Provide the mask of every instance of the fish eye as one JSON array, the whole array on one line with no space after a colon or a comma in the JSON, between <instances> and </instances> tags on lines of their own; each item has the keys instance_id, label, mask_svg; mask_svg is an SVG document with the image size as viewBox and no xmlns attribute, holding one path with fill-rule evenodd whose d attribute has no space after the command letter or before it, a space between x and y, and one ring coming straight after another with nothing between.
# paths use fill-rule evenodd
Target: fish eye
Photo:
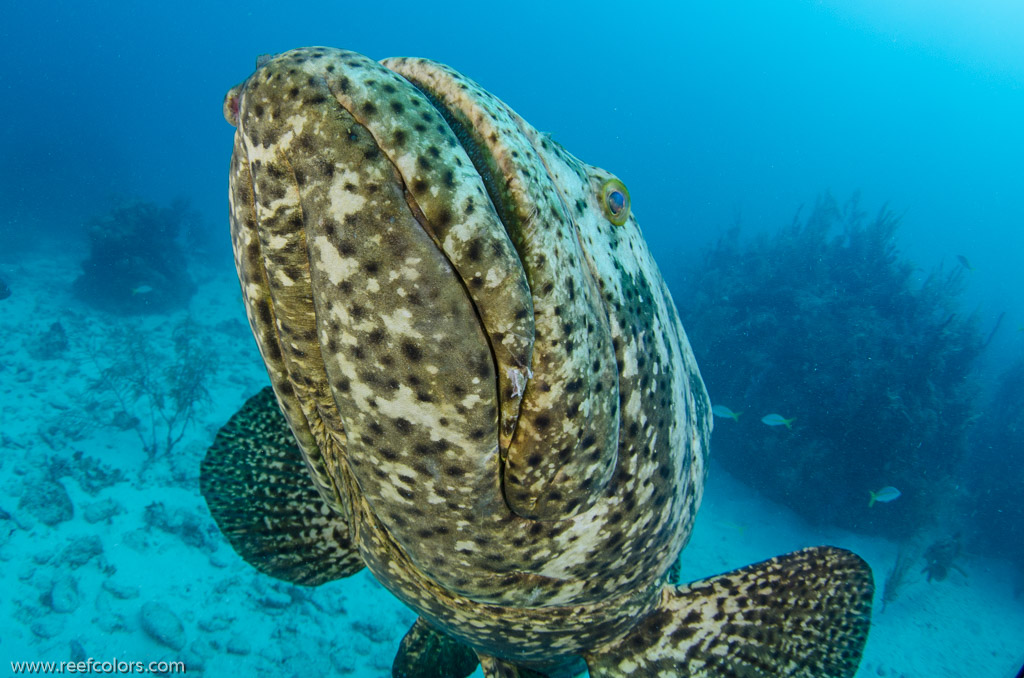
<instances>
[{"instance_id":1,"label":"fish eye","mask_svg":"<svg viewBox=\"0 0 1024 678\"><path fill-rule=\"evenodd\" d=\"M606 216L614 225L621 226L628 220L630 209L630 200L628 190L622 182L617 179L609 179L601 187L601 204Z\"/></svg>"}]
</instances>

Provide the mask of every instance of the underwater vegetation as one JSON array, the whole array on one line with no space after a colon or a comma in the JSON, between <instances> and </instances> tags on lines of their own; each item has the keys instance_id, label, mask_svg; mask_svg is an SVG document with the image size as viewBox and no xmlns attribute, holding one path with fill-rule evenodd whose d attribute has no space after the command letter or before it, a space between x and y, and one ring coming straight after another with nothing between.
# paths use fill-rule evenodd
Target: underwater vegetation
<instances>
[{"instance_id":1,"label":"underwater vegetation","mask_svg":"<svg viewBox=\"0 0 1024 678\"><path fill-rule=\"evenodd\" d=\"M87 359L93 362L96 373L85 409L108 420L104 423L120 429L135 430L146 454L146 464L150 463L159 455L168 455L182 439L199 415L199 409L210 400L209 386L217 368L216 354L201 343L194 324L186 319L173 328L172 335L173 351L162 352L136 325L124 324L112 328L89 350Z\"/></svg>"},{"instance_id":2,"label":"underwater vegetation","mask_svg":"<svg viewBox=\"0 0 1024 678\"><path fill-rule=\"evenodd\" d=\"M168 208L147 201L133 200L116 205L105 215L93 218L88 225L89 257L82 263L83 273L74 281L73 290L78 298L96 308L118 314L159 313L184 306L195 292L196 286L189 274L184 250L179 235L194 214L185 201L178 201Z\"/></svg>"},{"instance_id":3,"label":"underwater vegetation","mask_svg":"<svg viewBox=\"0 0 1024 678\"><path fill-rule=\"evenodd\" d=\"M736 476L812 521L896 537L906 537L948 513L966 451L977 389L970 378L973 364L984 347L974 318L959 311L964 269L932 271L921 283L916 280L914 265L900 257L894 243L899 218L885 208L872 218L859 209L856 197L843 206L826 194L807 215L782 230L744 241L735 227L707 251L695 270L673 291L713 402L751 415L733 420L719 418L713 436L713 456ZM764 425L759 416L779 412L790 422L786 426Z\"/></svg>"},{"instance_id":4,"label":"underwater vegetation","mask_svg":"<svg viewBox=\"0 0 1024 678\"><path fill-rule=\"evenodd\" d=\"M982 409L971 437L973 454L965 472L968 497L964 503L973 521L984 528L966 536L968 548L988 551L1015 560L1024 572L1024 505L1021 501L1021 490L1024 486L1024 457L1021 452L1024 448L1024 358L1006 367L999 378L994 390Z\"/></svg>"}]
</instances>

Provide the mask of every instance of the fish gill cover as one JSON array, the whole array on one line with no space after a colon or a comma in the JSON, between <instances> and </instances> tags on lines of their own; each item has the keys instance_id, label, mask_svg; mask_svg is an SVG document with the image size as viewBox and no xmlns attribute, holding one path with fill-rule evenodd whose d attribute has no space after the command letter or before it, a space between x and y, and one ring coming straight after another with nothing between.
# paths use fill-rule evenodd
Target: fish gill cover
<instances>
[{"instance_id":1,"label":"fish gill cover","mask_svg":"<svg viewBox=\"0 0 1024 678\"><path fill-rule=\"evenodd\" d=\"M755 417L717 425L712 441L713 456L735 475L814 522L906 538L951 510L978 393L970 372L984 345L974 317L960 313L958 302L963 286L963 269L933 271L919 284L913 264L900 256L894 243L899 218L885 208L871 218L859 208L856 197L843 205L827 195L818 201L808 216L775 233L744 241L735 227L709 248L695 271L689 272L675 295L713 401L750 412L784 412L795 419L791 429L765 426ZM898 501L869 508L870 490L892 484L903 493Z\"/></svg>"}]
</instances>

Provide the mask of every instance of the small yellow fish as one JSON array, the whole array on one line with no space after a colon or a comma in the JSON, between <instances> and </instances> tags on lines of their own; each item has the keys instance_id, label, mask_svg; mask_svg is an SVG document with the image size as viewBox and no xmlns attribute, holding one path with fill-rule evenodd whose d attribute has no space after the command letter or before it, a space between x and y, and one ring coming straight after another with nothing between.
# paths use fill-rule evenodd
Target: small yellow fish
<instances>
[{"instance_id":1,"label":"small yellow fish","mask_svg":"<svg viewBox=\"0 0 1024 678\"><path fill-rule=\"evenodd\" d=\"M774 426L785 425L787 429L791 429L791 424L796 418L785 419L781 414L772 413L764 416L761 420L765 425Z\"/></svg>"},{"instance_id":2,"label":"small yellow fish","mask_svg":"<svg viewBox=\"0 0 1024 678\"><path fill-rule=\"evenodd\" d=\"M886 486L877 491L869 491L870 498L869 507L870 508L877 502L888 503L900 497L901 493L897 488L890 486Z\"/></svg>"},{"instance_id":3,"label":"small yellow fish","mask_svg":"<svg viewBox=\"0 0 1024 678\"><path fill-rule=\"evenodd\" d=\"M713 405L712 410L713 414L722 418L730 418L738 422L739 417L743 412L733 412L729 407L722 405Z\"/></svg>"}]
</instances>

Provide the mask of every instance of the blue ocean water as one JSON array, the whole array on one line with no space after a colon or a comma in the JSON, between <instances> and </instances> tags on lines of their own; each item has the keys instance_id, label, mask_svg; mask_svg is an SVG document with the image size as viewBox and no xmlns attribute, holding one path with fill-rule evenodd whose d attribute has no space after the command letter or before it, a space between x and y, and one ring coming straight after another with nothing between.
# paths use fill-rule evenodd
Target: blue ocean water
<instances>
[{"instance_id":1,"label":"blue ocean water","mask_svg":"<svg viewBox=\"0 0 1024 678\"><path fill-rule=\"evenodd\" d=\"M499 97L581 159L612 171L625 182L645 235L678 302L713 400L747 412L734 431L719 417L711 452L758 448L766 468L788 470L774 487L738 476L737 462L714 465L695 539L683 554L684 579L702 577L814 543L836 542L862 552L876 571L875 629L859 675L1013 676L1024 660L1024 520L1014 489L1024 484L1022 361L1024 357L1024 126L1024 9L1012 1L786 2L665 3L371 4L7 3L1 28L3 114L0 129L0 278L11 293L0 301L6 339L0 353L0 555L4 593L0 621L0 671L15 661L84 659L179 660L208 675L389 674L391 657L413 617L365 574L312 591L280 584L242 564L217 534L197 488L198 463L218 427L267 381L243 313L227 231L227 177L233 130L222 117L223 94L253 71L258 55L311 45L345 47L372 57L423 56L451 65ZM784 281L768 260L753 265L758 248L781 258L789 241L808 272L817 260L834 273L813 278L834 290L830 304L896 310L895 296L933 289L945 298L922 310L942 316L881 331L883 313L836 319L833 337L894 335L905 352L864 345L863 356L903 358L857 381L827 354L836 341L811 343L820 358L804 371L839 375L825 385L774 389L803 355L768 354L759 379L730 380L746 343L721 343L746 331L795 329L802 318L838 318L810 305L713 293L742 288L745 272L776 271L755 283L798 297L802 278ZM794 222L806 225L826 194L843 206L856 194L867 225L884 208L899 219L889 254L908 269L870 302L850 271L877 269L827 240L852 227L840 216L821 239L784 235ZM759 419L785 407L802 444L845 454L850 471L824 477L805 461L766 456L788 448ZM860 496L897 483L900 476L918 478L896 499L856 514L828 498ZM721 266L708 294L709 251L737 226L739 243L720 257L744 255L747 268ZM128 224L147 237L147 250L115 252L97 234ZM887 431L906 421L884 453L828 426ZM893 421L868 408L843 410L869 382ZM882 612L882 593L901 551L909 563ZM178 248L184 258L151 279L137 272L159 269ZM182 418L175 394L188 391L195 409ZM963 345L965 370L946 369ZM713 327L690 325L699 318L725 319ZM951 284L930 289L928 281L953 275Z\"/></svg>"}]
</instances>

